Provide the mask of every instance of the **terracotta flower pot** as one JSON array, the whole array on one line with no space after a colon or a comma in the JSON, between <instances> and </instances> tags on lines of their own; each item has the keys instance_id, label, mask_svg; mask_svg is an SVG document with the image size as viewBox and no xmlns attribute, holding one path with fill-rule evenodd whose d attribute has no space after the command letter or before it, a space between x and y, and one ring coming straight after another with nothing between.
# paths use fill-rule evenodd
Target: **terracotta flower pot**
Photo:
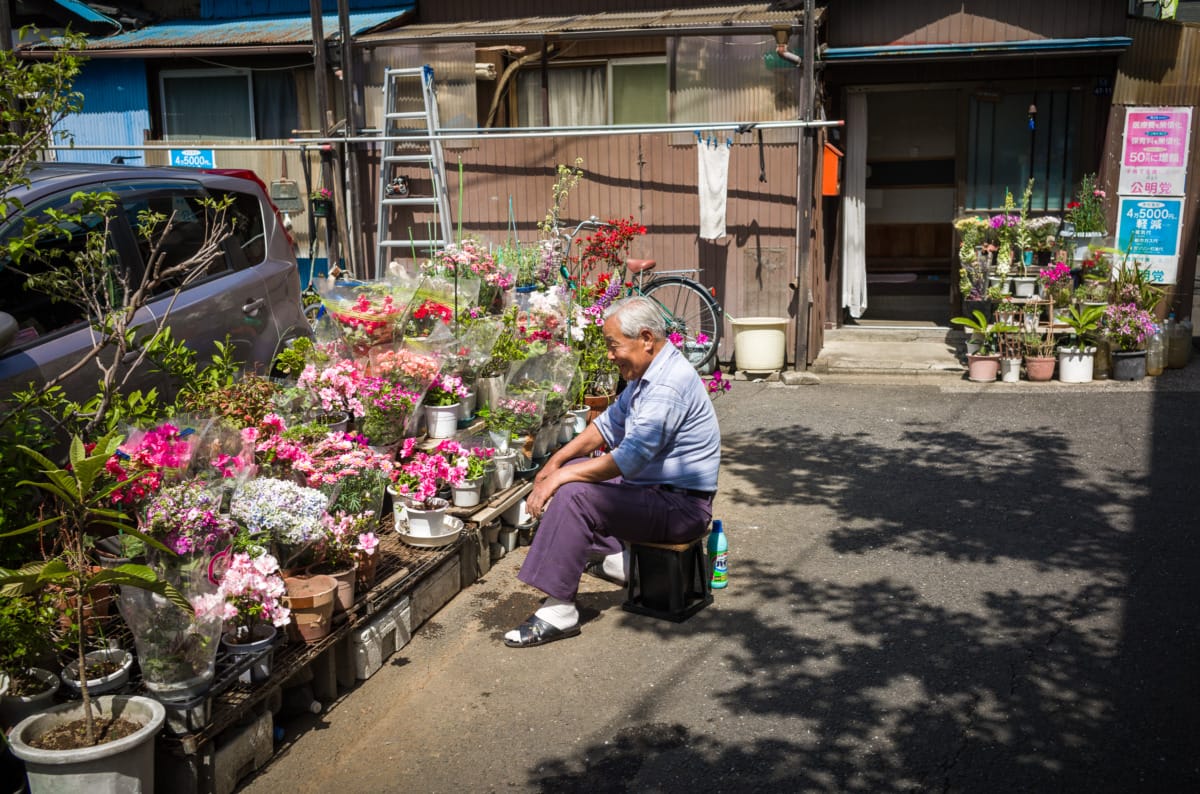
<instances>
[{"instance_id":1,"label":"terracotta flower pot","mask_svg":"<svg viewBox=\"0 0 1200 794\"><path fill-rule=\"evenodd\" d=\"M331 627L336 592L338 583L332 576L318 575L289 577L285 579L287 594L284 599L291 612L292 621L289 625L289 636L307 643L316 642L328 635Z\"/></svg>"},{"instance_id":2,"label":"terracotta flower pot","mask_svg":"<svg viewBox=\"0 0 1200 794\"><path fill-rule=\"evenodd\" d=\"M968 380L975 382L994 382L998 376L1000 364L1000 355L982 355L974 354L968 356Z\"/></svg>"},{"instance_id":3,"label":"terracotta flower pot","mask_svg":"<svg viewBox=\"0 0 1200 794\"><path fill-rule=\"evenodd\" d=\"M1033 357L1027 356L1025 360L1026 372L1028 380L1038 382L1050 381L1052 379L1057 361L1055 357Z\"/></svg>"},{"instance_id":4,"label":"terracotta flower pot","mask_svg":"<svg viewBox=\"0 0 1200 794\"><path fill-rule=\"evenodd\" d=\"M588 407L589 411L586 422L590 423L607 409L616 400L616 394L608 394L606 395L587 395L583 397L584 404Z\"/></svg>"}]
</instances>

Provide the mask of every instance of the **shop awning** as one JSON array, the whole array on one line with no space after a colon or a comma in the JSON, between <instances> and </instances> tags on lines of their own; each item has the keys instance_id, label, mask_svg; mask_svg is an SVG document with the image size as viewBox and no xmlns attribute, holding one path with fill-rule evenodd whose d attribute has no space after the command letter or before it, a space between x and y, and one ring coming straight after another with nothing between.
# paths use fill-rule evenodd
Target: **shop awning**
<instances>
[{"instance_id":1,"label":"shop awning","mask_svg":"<svg viewBox=\"0 0 1200 794\"><path fill-rule=\"evenodd\" d=\"M801 10L778 10L771 2L735 5L631 12L625 11L557 16L545 16L408 25L396 30L361 37L358 43L368 46L408 43L414 41L455 42L494 42L547 37L578 39L686 35L724 35L769 34L778 26L796 30L804 18ZM814 15L818 24L824 13L824 9L818 9Z\"/></svg>"},{"instance_id":2,"label":"shop awning","mask_svg":"<svg viewBox=\"0 0 1200 794\"><path fill-rule=\"evenodd\" d=\"M309 51L312 43L312 18L306 15L247 18L235 20L202 20L194 19L167 21L108 37L89 39L87 50L90 56L148 57L221 52L228 54L254 52ZM357 39L360 35L398 25L411 16L415 8L415 1L383 11L349 13L350 35ZM322 15L322 25L326 40L338 39L339 34L338 15Z\"/></svg>"},{"instance_id":3,"label":"shop awning","mask_svg":"<svg viewBox=\"0 0 1200 794\"><path fill-rule=\"evenodd\" d=\"M1111 53L1119 52L1132 46L1132 37L1092 37L1088 38L1020 40L1014 41L947 44L893 45L828 48L821 53L821 60L848 63L869 63L885 61L953 60L975 55L1006 56Z\"/></svg>"}]
</instances>

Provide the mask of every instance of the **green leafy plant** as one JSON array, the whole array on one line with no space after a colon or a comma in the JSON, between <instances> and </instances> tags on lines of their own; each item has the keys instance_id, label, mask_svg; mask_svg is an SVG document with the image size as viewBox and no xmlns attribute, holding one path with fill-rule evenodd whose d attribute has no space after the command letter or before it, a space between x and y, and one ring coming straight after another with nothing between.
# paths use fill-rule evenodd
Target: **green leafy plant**
<instances>
[{"instance_id":1,"label":"green leafy plant","mask_svg":"<svg viewBox=\"0 0 1200 794\"><path fill-rule=\"evenodd\" d=\"M1097 174L1087 174L1082 178L1074 201L1068 203L1065 215L1065 220L1074 224L1076 233L1106 232L1104 204L1106 193L1097 186Z\"/></svg>"},{"instance_id":2,"label":"green leafy plant","mask_svg":"<svg viewBox=\"0 0 1200 794\"><path fill-rule=\"evenodd\" d=\"M65 646L58 632L58 613L49 601L40 594L10 595L0 599L0 671L9 677L9 695L32 694L41 689L33 689L33 682L28 681L26 671L36 666L47 656L57 653Z\"/></svg>"},{"instance_id":3,"label":"green leafy plant","mask_svg":"<svg viewBox=\"0 0 1200 794\"><path fill-rule=\"evenodd\" d=\"M1063 346L1070 347L1084 347L1090 340L1090 336L1097 331L1104 316L1105 307L1099 306L1087 306L1081 310L1072 304L1065 314L1059 315L1058 320L1071 328L1072 334Z\"/></svg>"},{"instance_id":4,"label":"green leafy plant","mask_svg":"<svg viewBox=\"0 0 1200 794\"><path fill-rule=\"evenodd\" d=\"M985 314L979 310L974 310L971 316L960 316L951 319L951 323L962 326L971 331L973 336L980 344L979 355L992 355L996 348L996 337L998 326L989 322Z\"/></svg>"},{"instance_id":5,"label":"green leafy plant","mask_svg":"<svg viewBox=\"0 0 1200 794\"><path fill-rule=\"evenodd\" d=\"M22 446L17 449L37 463L43 479L20 483L39 489L47 497L43 513L49 516L24 527L6 532L5 536L48 530L56 531L56 554L50 558L27 563L16 570L0 569L0 587L8 595L35 592L53 584L72 594L76 614L83 615L83 606L98 587L115 585L143 589L161 595L182 609L191 612L192 606L176 589L158 578L152 569L144 565L129 563L98 571L92 564L93 543L101 533L134 535L148 546L171 555L166 546L139 531L130 517L111 507L113 493L129 481L119 482L107 475L106 465L122 441L119 435L109 432L89 450L78 435L71 439L68 466L59 466L35 450ZM80 681L88 747L95 744L95 722L85 681ZM80 670L86 669L86 629L83 620L78 620L74 640Z\"/></svg>"}]
</instances>

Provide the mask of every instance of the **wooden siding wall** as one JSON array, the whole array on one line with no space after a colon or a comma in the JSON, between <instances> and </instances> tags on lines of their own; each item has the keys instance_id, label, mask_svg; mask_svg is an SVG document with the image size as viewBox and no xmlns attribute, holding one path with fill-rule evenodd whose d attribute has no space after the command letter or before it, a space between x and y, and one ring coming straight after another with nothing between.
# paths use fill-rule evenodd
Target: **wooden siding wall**
<instances>
[{"instance_id":1,"label":"wooden siding wall","mask_svg":"<svg viewBox=\"0 0 1200 794\"><path fill-rule=\"evenodd\" d=\"M834 47L901 44L961 43L1125 35L1126 0L935 0L916 2L897 2L893 0L841 0L831 5L826 23L827 44Z\"/></svg>"},{"instance_id":2,"label":"wooden siding wall","mask_svg":"<svg viewBox=\"0 0 1200 794\"><path fill-rule=\"evenodd\" d=\"M593 214L603 219L631 217L648 227L648 234L635 240L632 256L657 260L659 270L701 267L700 281L715 289L718 302L731 316L794 316L791 282L796 267L796 146L790 145L764 146L766 183L759 182L759 155L757 145L735 143L730 160L726 237L714 242L698 240L699 207L695 145L672 145L666 135L616 135L608 137L482 140L477 147L446 154L455 229L461 224L463 235L499 245L508 236L510 201L520 241L533 242L539 236L535 224L545 216L551 202L556 165L582 158L585 175L569 198L563 218L568 224ZM410 220L401 217L394 232L407 237L410 224L415 238L421 238L428 218L414 214ZM726 362L733 354L727 323L719 357ZM373 208L377 176L362 188ZM462 214L459 219L458 170L460 159L463 173ZM414 196L428 189L426 179L412 182ZM823 285L813 294L824 295Z\"/></svg>"}]
</instances>

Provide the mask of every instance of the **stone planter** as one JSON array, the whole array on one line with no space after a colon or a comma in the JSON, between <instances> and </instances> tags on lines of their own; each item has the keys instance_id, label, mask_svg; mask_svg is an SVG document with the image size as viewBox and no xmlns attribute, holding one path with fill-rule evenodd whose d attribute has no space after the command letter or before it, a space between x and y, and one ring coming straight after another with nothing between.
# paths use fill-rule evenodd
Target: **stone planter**
<instances>
[{"instance_id":1,"label":"stone planter","mask_svg":"<svg viewBox=\"0 0 1200 794\"><path fill-rule=\"evenodd\" d=\"M43 711L52 705L61 684L59 677L50 671L39 668L30 668L30 674L45 684L45 689L40 692L20 696L9 694L0 694L0 722L4 725L14 725L29 716ZM5 690L10 686L7 681L7 676L4 676Z\"/></svg>"},{"instance_id":2,"label":"stone planter","mask_svg":"<svg viewBox=\"0 0 1200 794\"><path fill-rule=\"evenodd\" d=\"M127 651L120 649L108 649L90 652L85 655L85 664L89 665L107 662L118 666L114 672L95 678L86 679L89 695L98 695L117 692L128 683L133 662L133 656ZM78 666L78 660L74 660L66 665L61 676L62 682L71 690L78 693L80 689Z\"/></svg>"}]
</instances>

